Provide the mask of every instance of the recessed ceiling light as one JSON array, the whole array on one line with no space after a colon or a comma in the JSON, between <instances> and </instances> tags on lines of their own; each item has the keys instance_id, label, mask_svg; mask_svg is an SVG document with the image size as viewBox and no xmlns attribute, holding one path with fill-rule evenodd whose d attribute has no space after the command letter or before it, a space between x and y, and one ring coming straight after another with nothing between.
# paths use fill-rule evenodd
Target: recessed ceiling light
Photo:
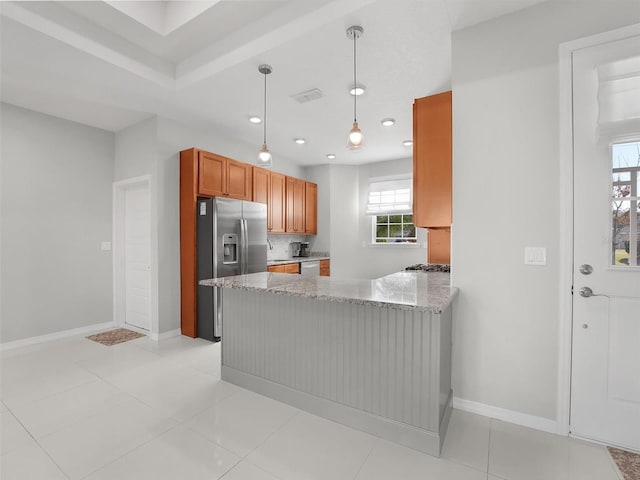
<instances>
[{"instance_id":1,"label":"recessed ceiling light","mask_svg":"<svg viewBox=\"0 0 640 480\"><path fill-rule=\"evenodd\" d=\"M413 141L411 140L406 140L402 142L403 146L408 147L412 146L413 145Z\"/></svg>"},{"instance_id":2,"label":"recessed ceiling light","mask_svg":"<svg viewBox=\"0 0 640 480\"><path fill-rule=\"evenodd\" d=\"M382 125L386 127L386 126L390 126L394 124L395 123L395 119L391 118L386 118L381 121L381 123Z\"/></svg>"},{"instance_id":3,"label":"recessed ceiling light","mask_svg":"<svg viewBox=\"0 0 640 480\"><path fill-rule=\"evenodd\" d=\"M250 118L249 116L249 121L254 124L257 124L262 123L262 119L260 117L256 116L251 116Z\"/></svg>"},{"instance_id":4,"label":"recessed ceiling light","mask_svg":"<svg viewBox=\"0 0 640 480\"><path fill-rule=\"evenodd\" d=\"M336 157L336 155L334 154L330 154L332 153L328 154L325 156L329 159L335 159Z\"/></svg>"},{"instance_id":5,"label":"recessed ceiling light","mask_svg":"<svg viewBox=\"0 0 640 480\"><path fill-rule=\"evenodd\" d=\"M301 138L297 138L294 140L296 144L301 145L306 143L305 139Z\"/></svg>"},{"instance_id":6,"label":"recessed ceiling light","mask_svg":"<svg viewBox=\"0 0 640 480\"><path fill-rule=\"evenodd\" d=\"M365 86L363 85L356 85L355 89L354 87L352 87L350 88L349 93L354 96L358 96L362 95L365 91Z\"/></svg>"}]
</instances>

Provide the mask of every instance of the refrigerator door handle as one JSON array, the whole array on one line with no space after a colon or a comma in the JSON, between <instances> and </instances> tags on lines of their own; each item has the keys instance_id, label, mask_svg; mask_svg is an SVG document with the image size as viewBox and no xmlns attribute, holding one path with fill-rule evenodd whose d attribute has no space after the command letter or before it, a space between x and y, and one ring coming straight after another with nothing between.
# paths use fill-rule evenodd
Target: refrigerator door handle
<instances>
[{"instance_id":1,"label":"refrigerator door handle","mask_svg":"<svg viewBox=\"0 0 640 480\"><path fill-rule=\"evenodd\" d=\"M215 294L215 307L214 316L215 314L214 323L214 337L220 338L222 335L222 288L218 287L215 287L214 296Z\"/></svg>"},{"instance_id":2,"label":"refrigerator door handle","mask_svg":"<svg viewBox=\"0 0 640 480\"><path fill-rule=\"evenodd\" d=\"M240 274L246 274L248 269L248 239L247 222L244 218L240 220L240 231L241 237L240 241L241 247L241 256L240 260L241 266Z\"/></svg>"}]
</instances>

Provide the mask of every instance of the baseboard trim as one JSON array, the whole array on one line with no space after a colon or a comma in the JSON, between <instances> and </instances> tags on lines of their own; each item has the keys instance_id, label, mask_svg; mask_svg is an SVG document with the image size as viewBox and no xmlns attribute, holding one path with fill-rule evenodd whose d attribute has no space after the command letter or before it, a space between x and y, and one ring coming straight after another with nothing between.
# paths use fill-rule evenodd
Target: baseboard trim
<instances>
[{"instance_id":1,"label":"baseboard trim","mask_svg":"<svg viewBox=\"0 0 640 480\"><path fill-rule=\"evenodd\" d=\"M176 329L161 333L151 333L150 336L152 340L156 341L163 340L177 336L181 336L181 329Z\"/></svg>"},{"instance_id":2,"label":"baseboard trim","mask_svg":"<svg viewBox=\"0 0 640 480\"><path fill-rule=\"evenodd\" d=\"M0 343L0 351L8 350L38 344L60 339L69 337L91 333L101 330L109 329L114 327L114 322L105 322L103 323L90 325L73 329L56 332L49 334L2 343Z\"/></svg>"},{"instance_id":3,"label":"baseboard trim","mask_svg":"<svg viewBox=\"0 0 640 480\"><path fill-rule=\"evenodd\" d=\"M558 434L558 426L556 421L542 417L535 416L519 412L488 405L473 401L454 397L453 402L453 408L481 415L511 423L554 434Z\"/></svg>"}]
</instances>

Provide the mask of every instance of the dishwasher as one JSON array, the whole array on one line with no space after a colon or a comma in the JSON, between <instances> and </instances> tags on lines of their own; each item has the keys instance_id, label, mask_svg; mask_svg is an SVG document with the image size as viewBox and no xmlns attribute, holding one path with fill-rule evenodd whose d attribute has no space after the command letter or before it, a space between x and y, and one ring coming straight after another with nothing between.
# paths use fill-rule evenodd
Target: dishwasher
<instances>
[{"instance_id":1,"label":"dishwasher","mask_svg":"<svg viewBox=\"0 0 640 480\"><path fill-rule=\"evenodd\" d=\"M306 276L319 276L320 270L320 261L308 261L306 262L300 262L300 271L301 275Z\"/></svg>"}]
</instances>

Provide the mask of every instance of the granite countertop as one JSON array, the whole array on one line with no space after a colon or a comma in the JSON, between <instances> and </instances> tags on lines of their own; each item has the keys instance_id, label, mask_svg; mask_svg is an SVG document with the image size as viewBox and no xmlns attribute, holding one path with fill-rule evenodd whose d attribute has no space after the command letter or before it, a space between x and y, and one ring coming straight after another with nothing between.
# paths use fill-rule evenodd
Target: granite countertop
<instances>
[{"instance_id":1,"label":"granite countertop","mask_svg":"<svg viewBox=\"0 0 640 480\"><path fill-rule=\"evenodd\" d=\"M199 281L201 285L255 291L259 291L339 302L351 303L441 313L448 306L458 293L458 288L450 286L450 274L438 272L401 271L375 280L348 280L329 277L307 277L281 273L272 273L264 272Z\"/></svg>"},{"instance_id":2,"label":"granite countertop","mask_svg":"<svg viewBox=\"0 0 640 480\"><path fill-rule=\"evenodd\" d=\"M280 258L273 260L267 260L267 265L269 266L303 262L316 261L330 259L330 256L312 255L307 257L296 257Z\"/></svg>"}]
</instances>

